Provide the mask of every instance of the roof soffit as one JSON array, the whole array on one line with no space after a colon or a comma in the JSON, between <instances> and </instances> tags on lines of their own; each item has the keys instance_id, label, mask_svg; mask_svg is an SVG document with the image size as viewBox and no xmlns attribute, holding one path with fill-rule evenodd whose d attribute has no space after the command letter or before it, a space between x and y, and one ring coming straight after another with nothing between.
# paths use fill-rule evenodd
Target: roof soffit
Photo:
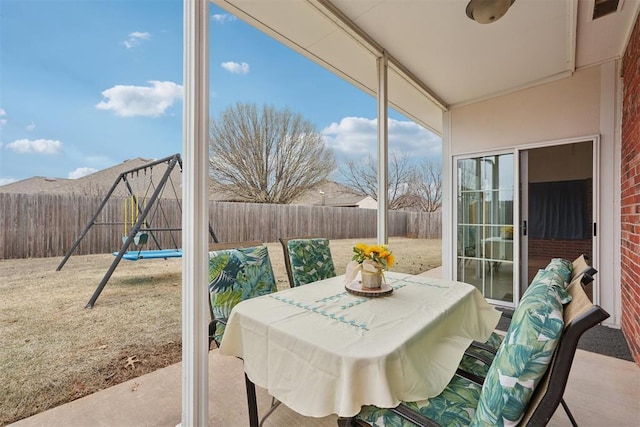
<instances>
[{"instance_id":1,"label":"roof soffit","mask_svg":"<svg viewBox=\"0 0 640 427\"><path fill-rule=\"evenodd\" d=\"M395 61L416 77L418 85L391 64L389 74L389 102L392 107L436 133L442 134L442 111L420 87L425 87L450 106L463 105L571 75L576 67L585 67L619 57L640 7L640 0L625 0L621 11L594 21L587 19L594 0L566 0L562 1L516 0L505 17L489 25L482 25L469 20L464 12L468 0L426 1L373 0L283 0L275 1L237 0L212 0L218 5L370 94L375 95L377 86L376 59L380 49L385 49ZM335 9L358 27L354 31L331 12ZM370 44L359 35L359 30L375 43Z\"/></svg>"}]
</instances>

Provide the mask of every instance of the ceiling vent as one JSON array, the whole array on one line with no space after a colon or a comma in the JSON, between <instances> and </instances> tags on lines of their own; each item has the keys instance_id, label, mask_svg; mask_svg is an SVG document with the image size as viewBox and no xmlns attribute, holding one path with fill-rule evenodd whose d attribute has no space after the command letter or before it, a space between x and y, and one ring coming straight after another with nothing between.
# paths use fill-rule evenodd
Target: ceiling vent
<instances>
[{"instance_id":1,"label":"ceiling vent","mask_svg":"<svg viewBox=\"0 0 640 427\"><path fill-rule=\"evenodd\" d=\"M618 11L620 7L621 8L623 0L595 0L594 3L592 19L594 20Z\"/></svg>"}]
</instances>

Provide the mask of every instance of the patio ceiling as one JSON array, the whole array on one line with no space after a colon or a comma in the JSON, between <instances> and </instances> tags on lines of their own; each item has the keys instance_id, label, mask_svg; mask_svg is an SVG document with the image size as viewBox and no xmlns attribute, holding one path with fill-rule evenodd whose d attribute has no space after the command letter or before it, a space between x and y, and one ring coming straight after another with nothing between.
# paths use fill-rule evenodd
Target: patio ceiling
<instances>
[{"instance_id":1,"label":"patio ceiling","mask_svg":"<svg viewBox=\"0 0 640 427\"><path fill-rule=\"evenodd\" d=\"M618 11L598 19L592 19L595 0L516 0L504 17L494 23L483 25L470 20L464 13L468 0L330 0L211 0L217 5L242 19L365 91L373 95L377 89L376 59L384 49L391 57L389 73L389 102L392 107L438 134L442 134L442 112L451 107L481 100L571 75L578 68L587 67L621 57L640 5L639 0L620 0Z\"/></svg>"}]
</instances>

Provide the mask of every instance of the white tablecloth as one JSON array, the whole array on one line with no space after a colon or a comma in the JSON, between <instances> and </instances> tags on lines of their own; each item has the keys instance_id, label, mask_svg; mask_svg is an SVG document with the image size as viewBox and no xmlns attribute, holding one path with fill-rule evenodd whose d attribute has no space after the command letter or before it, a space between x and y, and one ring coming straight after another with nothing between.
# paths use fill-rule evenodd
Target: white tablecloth
<instances>
[{"instance_id":1,"label":"white tablecloth","mask_svg":"<svg viewBox=\"0 0 640 427\"><path fill-rule=\"evenodd\" d=\"M485 341L497 324L501 313L490 306L474 286L458 282L387 272L386 280L394 289L391 295L373 298L355 296L345 291L343 276L313 283L241 302L233 309L219 350L221 354L243 358L245 372L252 381L295 411L306 416L322 417L331 414L352 416L359 412L361 406L371 404L381 407L395 407L402 401L415 401L438 395L450 381L465 350L472 340Z\"/></svg>"}]
</instances>

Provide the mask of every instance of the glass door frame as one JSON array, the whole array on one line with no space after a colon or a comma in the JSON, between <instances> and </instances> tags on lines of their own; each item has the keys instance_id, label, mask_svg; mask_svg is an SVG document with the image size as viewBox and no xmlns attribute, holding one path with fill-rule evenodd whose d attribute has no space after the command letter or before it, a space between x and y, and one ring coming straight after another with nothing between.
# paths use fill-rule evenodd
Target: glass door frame
<instances>
[{"instance_id":1,"label":"glass door frame","mask_svg":"<svg viewBox=\"0 0 640 427\"><path fill-rule=\"evenodd\" d=\"M601 158L601 144L599 135L589 135L572 138L546 141L523 145L513 149L516 157L519 161L517 176L519 189L518 194L517 217L520 239L518 243L520 276L521 284L519 292L521 295L528 285L527 271L528 267L528 250L525 246L528 242L528 238L522 238L523 219L529 219L523 214L528 208L528 201L523 198L529 194L522 191L523 182L528 183L528 152L533 149L544 148L583 143L592 143L592 149L592 212L592 255L591 266L598 266L600 259L600 249L598 224L602 224L600 220L601 174L600 168ZM593 285L593 304L601 304L602 292L600 281L596 275ZM514 211L514 222L516 218Z\"/></svg>"},{"instance_id":2,"label":"glass door frame","mask_svg":"<svg viewBox=\"0 0 640 427\"><path fill-rule=\"evenodd\" d=\"M494 305L510 308L515 308L520 298L520 288L519 284L521 275L520 268L520 226L521 222L520 215L520 170L519 153L517 149L513 148L511 149L493 150L457 155L452 156L452 185L451 189L452 199L452 234L451 245L452 273L455 280L459 280L457 264L458 260L458 235L459 219L458 186L459 182L458 163L461 160L512 154L513 170L512 178L513 192L513 241L512 245L513 251L513 279L512 288L513 298L512 302L508 302L491 298L485 296L488 302Z\"/></svg>"}]
</instances>

